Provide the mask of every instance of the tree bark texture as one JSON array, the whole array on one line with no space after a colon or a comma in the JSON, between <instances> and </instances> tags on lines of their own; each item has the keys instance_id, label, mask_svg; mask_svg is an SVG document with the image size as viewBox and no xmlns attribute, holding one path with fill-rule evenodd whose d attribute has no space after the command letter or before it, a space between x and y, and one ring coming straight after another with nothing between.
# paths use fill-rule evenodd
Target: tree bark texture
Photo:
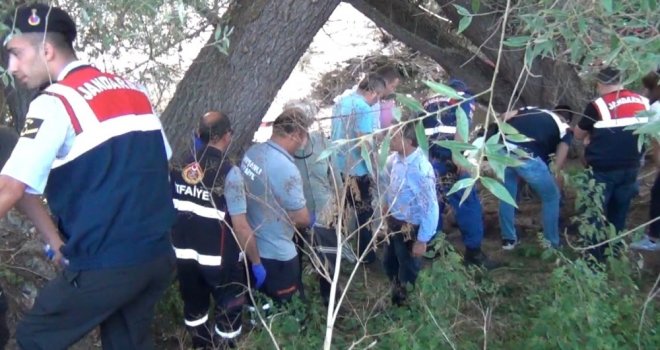
<instances>
[{"instance_id":1,"label":"tree bark texture","mask_svg":"<svg viewBox=\"0 0 660 350\"><path fill-rule=\"evenodd\" d=\"M407 0L348 0L349 3L379 26L409 47L430 57L441 65L450 76L463 80L475 92L487 90L490 86L494 70L492 63L486 62L472 52L467 47L469 42L455 33L448 22L445 22L422 10L416 5ZM507 81L499 80L494 91L494 107L500 111L505 109L513 92L513 86ZM483 103L488 101L489 96L485 96L479 100Z\"/></svg>"},{"instance_id":2,"label":"tree bark texture","mask_svg":"<svg viewBox=\"0 0 660 350\"><path fill-rule=\"evenodd\" d=\"M310 44L314 36L325 23L340 1L336 0L264 0L237 1L222 18L222 22L234 28L227 56L211 45L215 40L214 35L210 38L207 46L202 49L176 88L175 94L162 115L166 131L176 155L184 154L190 150L192 132L205 112L212 109L220 110L228 114L232 122L233 142L229 152L233 157L241 154L251 144L253 135L276 95Z\"/></svg>"},{"instance_id":3,"label":"tree bark texture","mask_svg":"<svg viewBox=\"0 0 660 350\"><path fill-rule=\"evenodd\" d=\"M551 108L558 104L568 104L580 113L592 95L592 91L578 75L577 70L570 64L546 58L542 59L536 58L528 72L524 68L524 49L512 49L505 46L506 51L499 52L501 30L502 10L506 2L502 0L497 0L493 2L502 9L489 8L482 0L478 17L474 16L471 24L462 34L470 40L475 46L480 47L483 54L494 62L501 53L500 70L497 78L514 86L521 76L521 83L517 88L514 96L518 98L518 106L524 105ZM471 9L471 0L435 0L442 10L442 16L449 18L456 28L461 18L453 4L460 5L467 9Z\"/></svg>"}]
</instances>

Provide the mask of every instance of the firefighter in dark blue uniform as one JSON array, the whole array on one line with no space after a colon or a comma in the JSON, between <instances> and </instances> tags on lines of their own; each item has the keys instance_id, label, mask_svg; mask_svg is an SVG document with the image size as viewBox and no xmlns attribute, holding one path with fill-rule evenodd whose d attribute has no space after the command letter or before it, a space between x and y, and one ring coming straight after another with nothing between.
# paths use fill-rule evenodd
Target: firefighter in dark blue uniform
<instances>
[{"instance_id":1,"label":"firefighter in dark blue uniform","mask_svg":"<svg viewBox=\"0 0 660 350\"><path fill-rule=\"evenodd\" d=\"M467 264L483 265L489 262L481 250L481 244L484 232L482 206L474 188L464 202L460 203L463 193L463 189L449 196L445 196L455 181L469 177L468 173L458 168L452 160L452 155L450 150L432 142L434 141L457 139L457 108L462 108L471 123L475 107L475 102L465 84L461 80L451 79L448 85L453 88L464 98L460 100L440 95L434 96L426 100L423 105L425 109L429 114L423 121L425 132L429 140L429 157L435 170L438 181L438 195L444 199L439 201L441 217L446 201L453 207L466 250L464 259ZM442 218L440 217L438 224L438 231L442 230ZM451 106L446 111L438 112Z\"/></svg>"},{"instance_id":2,"label":"firefighter in dark blue uniform","mask_svg":"<svg viewBox=\"0 0 660 350\"><path fill-rule=\"evenodd\" d=\"M215 348L219 345L232 345L241 332L241 311L246 299L244 291L247 283L241 244L251 240L251 248L246 249L251 260L259 269L260 263L254 239L249 239L241 229L233 230L232 222L233 214L226 197L232 198L232 203L237 203L236 196L227 192L236 191L242 193L240 186L241 172L225 156L225 152L231 142L231 125L227 116L219 112L212 111L205 114L200 122L199 135L202 146L185 161L182 168L171 170L173 201L179 215L173 229L172 241L177 259L177 272L180 290L184 305L184 321L192 336L194 348ZM209 295L215 300L215 325L209 325ZM226 185L232 182L231 178L238 178L237 185Z\"/></svg>"}]
</instances>

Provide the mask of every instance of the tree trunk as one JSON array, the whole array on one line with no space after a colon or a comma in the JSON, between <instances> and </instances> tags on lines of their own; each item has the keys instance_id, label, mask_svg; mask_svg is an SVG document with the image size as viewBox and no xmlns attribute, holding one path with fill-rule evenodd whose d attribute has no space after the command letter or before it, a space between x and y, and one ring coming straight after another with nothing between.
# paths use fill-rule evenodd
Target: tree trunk
<instances>
[{"instance_id":1,"label":"tree trunk","mask_svg":"<svg viewBox=\"0 0 660 350\"><path fill-rule=\"evenodd\" d=\"M253 1L237 1L223 17L222 22L234 29L230 37L230 45L227 56L211 45L215 40L213 35L194 61L177 87L175 94L163 113L162 118L175 154L182 154L190 149L192 132L203 114L210 109L222 110L230 116L234 133L230 152L232 156L240 155L251 143L253 136L276 94L308 47L316 33L325 23L340 1L335 0L312 1L308 0L257 0Z\"/></svg>"},{"instance_id":2,"label":"tree trunk","mask_svg":"<svg viewBox=\"0 0 660 350\"><path fill-rule=\"evenodd\" d=\"M469 41L452 32L451 25L422 10L408 0L346 0L353 6L376 24L384 29L407 46L428 56L440 64L449 75L464 80L473 91L483 91L489 88L495 68L490 63L483 60L468 49ZM500 80L497 84L494 93L494 107L500 111L505 109L513 92L513 86L508 81ZM487 102L489 95L479 99L482 103Z\"/></svg>"},{"instance_id":3,"label":"tree trunk","mask_svg":"<svg viewBox=\"0 0 660 350\"><path fill-rule=\"evenodd\" d=\"M517 105L524 105L551 108L558 104L568 104L580 113L588 101L591 90L579 77L575 68L569 64L551 59L536 59L529 71L524 71L524 49L515 50L505 47L507 50L501 53L499 78L514 87L519 78L521 82L514 95L519 99ZM475 46L480 47L482 52L491 60L495 61L500 53L498 49L500 43L502 11L487 6L482 0L478 17L474 16L470 25L463 33ZM470 10L472 0L434 0L441 7L442 15L450 19L456 28L461 18L453 4L456 4ZM498 4L503 6L504 1L499 1Z\"/></svg>"}]
</instances>

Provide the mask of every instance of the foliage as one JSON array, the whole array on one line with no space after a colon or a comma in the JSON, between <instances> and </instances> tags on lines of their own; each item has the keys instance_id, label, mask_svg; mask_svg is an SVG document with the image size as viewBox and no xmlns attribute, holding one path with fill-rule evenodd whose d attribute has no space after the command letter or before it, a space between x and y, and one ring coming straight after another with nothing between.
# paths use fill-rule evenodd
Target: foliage
<instances>
[{"instance_id":1,"label":"foliage","mask_svg":"<svg viewBox=\"0 0 660 350\"><path fill-rule=\"evenodd\" d=\"M77 22L78 36L74 44L83 59L88 59L103 69L128 76L145 85L149 90L156 106L160 106L170 98L176 84L181 78L200 46L200 36L213 33L215 41L210 43L223 52L227 52L232 28L228 28L220 23L220 17L232 0L178 0L174 1L154 0L133 1L129 0L101 1L61 0L49 2L66 9ZM15 0L0 5L0 17L4 18L14 7ZM4 25L0 25L0 34L5 31ZM8 82L2 75L4 86Z\"/></svg>"},{"instance_id":2,"label":"foliage","mask_svg":"<svg viewBox=\"0 0 660 350\"><path fill-rule=\"evenodd\" d=\"M660 341L660 334L655 330L660 321L660 314L651 303L644 319L640 318L644 298L634 278L633 267L627 259L614 259L608 271L592 270L587 262L580 258L572 258L560 251L549 249L528 258L539 261L539 256L544 258L537 270L525 272L530 278L517 280L504 278L510 271L484 273L480 270L463 266L461 257L445 241L439 241L441 254L432 264L421 272L408 304L403 307L388 307L370 319L360 321L361 310L357 308L348 312L349 316L338 321L334 342L334 348L425 349L649 349ZM322 344L325 311L317 298L305 304L306 311L302 311L299 304L288 310L280 310L270 322L270 329L282 349L317 349ZM264 329L260 327L251 332L240 346L247 348L272 348L272 342ZM370 293L365 290L356 290L351 293ZM305 316L304 322L300 321L303 312Z\"/></svg>"},{"instance_id":3,"label":"foliage","mask_svg":"<svg viewBox=\"0 0 660 350\"><path fill-rule=\"evenodd\" d=\"M535 60L543 58L569 62L585 73L592 71L594 66L614 65L627 73L627 83L635 82L648 72L656 69L660 58L660 33L657 25L660 21L660 13L656 0L630 0L614 1L610 0L588 1L575 0L561 1L546 0L542 1L523 0L514 2L507 8L506 1L477 0L472 3L483 3L503 12L509 12L511 17L506 27L506 35L504 43L507 49L524 50L526 67L531 70ZM480 15L470 13L466 8L458 8L459 14L465 18Z\"/></svg>"}]
</instances>

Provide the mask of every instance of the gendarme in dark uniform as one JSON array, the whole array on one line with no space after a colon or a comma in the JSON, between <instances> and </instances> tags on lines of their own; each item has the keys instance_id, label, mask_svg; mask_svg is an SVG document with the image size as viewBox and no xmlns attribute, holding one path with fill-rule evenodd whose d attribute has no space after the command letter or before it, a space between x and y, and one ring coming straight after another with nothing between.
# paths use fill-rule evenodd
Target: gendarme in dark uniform
<instances>
[{"instance_id":1,"label":"gendarme in dark uniform","mask_svg":"<svg viewBox=\"0 0 660 350\"><path fill-rule=\"evenodd\" d=\"M171 281L175 259L168 237L175 215L168 184L168 166L169 148L160 123L144 91L131 82L76 60L72 44L76 34L75 24L65 11L39 4L19 8L8 21L7 26L18 30L4 42L9 55L9 70L19 82L30 88L42 87L40 94L31 102L22 134L0 177L0 216L25 197L44 193L65 244L59 249L70 264L40 291L31 310L25 314L16 332L18 346L23 349L65 349L100 325L102 342L105 349L153 349L150 329L155 304ZM36 205L28 212L43 214L43 209ZM37 216L27 214L37 224Z\"/></svg>"}]
</instances>

